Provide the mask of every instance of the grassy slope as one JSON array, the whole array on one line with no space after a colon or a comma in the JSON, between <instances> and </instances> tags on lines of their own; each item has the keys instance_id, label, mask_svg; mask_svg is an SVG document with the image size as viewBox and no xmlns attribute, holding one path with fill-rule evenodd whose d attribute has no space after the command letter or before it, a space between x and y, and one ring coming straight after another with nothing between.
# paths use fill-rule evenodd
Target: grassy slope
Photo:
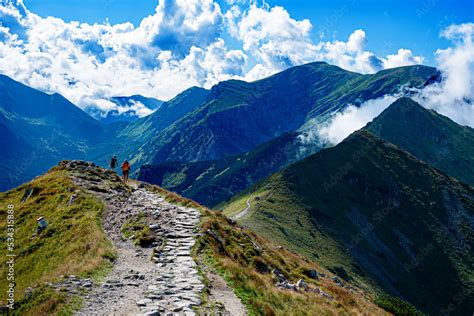
<instances>
[{"instance_id":1,"label":"grassy slope","mask_svg":"<svg viewBox=\"0 0 474 316\"><path fill-rule=\"evenodd\" d=\"M211 207L228 200L234 195L239 193L246 188L272 174L290 163L302 158L303 147L306 151L305 156L317 151L319 147L304 147L299 140L297 133L288 133L261 145L249 152L232 157L212 161L168 163L157 165L146 165L141 168L138 179L161 186L190 198L198 202Z\"/></svg>"},{"instance_id":2,"label":"grassy slope","mask_svg":"<svg viewBox=\"0 0 474 316\"><path fill-rule=\"evenodd\" d=\"M349 103L359 103L365 100L379 97L385 94L398 92L402 85L421 87L437 73L434 68L423 66L397 68L372 75L362 75L346 71L340 68L323 63L313 63L289 69L265 79L249 83L234 80L223 82L213 87L205 103L198 109L169 127L140 148L136 161L144 164L178 161L192 161L213 160L238 154L245 152L286 132L296 131L309 120L323 114L328 114L345 106Z\"/></svg>"},{"instance_id":3,"label":"grassy slope","mask_svg":"<svg viewBox=\"0 0 474 316\"><path fill-rule=\"evenodd\" d=\"M14 203L16 211L16 240L17 244L16 281L17 305L14 313L20 315L68 315L80 306L80 299L57 291L47 284L59 281L61 275L77 275L81 277L97 277L106 273L114 256L113 247L105 237L100 224L100 218L104 208L103 202L76 186L70 178L80 171L82 176L98 180L101 188L120 185L119 181L104 176L108 171L99 172L92 168L76 171L68 170L64 163L29 183L0 195L1 217L6 218L6 205ZM367 313L381 315L386 314L371 302L371 297L356 288L342 288L335 285L327 276L318 282L307 277L310 268L327 273L324 269L298 256L259 237L248 230L231 223L221 215L208 210L194 202L150 184L147 188L160 194L172 203L199 208L203 213L202 232L195 250L196 258L200 263L210 265L223 275L249 309L252 315L307 315L362 314ZM319 288L334 298L330 300L312 292L295 292L277 289L273 281L273 274L260 271L261 267L278 268L292 283L304 278L312 288ZM50 226L37 237L31 238L36 226L36 218L44 215ZM224 249L207 233L208 229L215 231L223 241ZM33 287L35 291L32 299L23 298L26 287ZM2 257L0 275L5 280L5 257ZM23 203L22 199L28 189L33 189L33 195ZM69 207L68 202L74 193L78 196ZM5 292L7 284L0 282L0 291ZM0 229L5 232L5 221L1 220Z\"/></svg>"},{"instance_id":4,"label":"grassy slope","mask_svg":"<svg viewBox=\"0 0 474 316\"><path fill-rule=\"evenodd\" d=\"M378 98L388 94L392 94L399 91L393 87L423 87L428 81L431 82L440 76L435 68L419 65L421 66L409 66L399 67L391 69L383 70L375 74L369 74L356 77L351 80L346 82L337 89L325 95L318 101L318 106L308 116L313 118L319 115L323 116L340 109L341 105L345 105L350 103L358 105L366 100Z\"/></svg>"},{"instance_id":5,"label":"grassy slope","mask_svg":"<svg viewBox=\"0 0 474 316\"><path fill-rule=\"evenodd\" d=\"M17 306L15 312L24 315L54 314L66 310L68 304L77 302L61 293L44 286L45 283L57 281L61 275L98 276L110 267L110 259L114 259L114 252L112 244L107 240L100 224L100 220L104 207L102 202L73 184L66 171L55 168L43 176L37 178L29 183L7 192L0 194L0 231L6 232L6 210L8 204L15 204L15 210L16 229L15 236L16 244L15 253L17 254L15 266L16 296ZM0 263L0 292L5 293L7 286L6 281L5 256L0 256ZM49 224L47 230L32 238L37 226L37 219L43 215ZM26 287L34 287L38 293L37 298L33 301L22 300ZM34 190L32 195L26 202L22 202L23 197L28 189ZM68 202L73 194L77 194L75 201L68 207ZM3 306L6 302L4 294L0 299Z\"/></svg>"},{"instance_id":6,"label":"grassy slope","mask_svg":"<svg viewBox=\"0 0 474 316\"><path fill-rule=\"evenodd\" d=\"M257 186L251 194L252 211L243 223L268 238L276 241L315 260L346 279L353 279L364 287L398 293L422 309L435 312L454 302L455 294L464 297L460 304L454 304L454 310L459 313L473 308L469 292L465 295L464 289L474 288L473 259L467 250L474 245L472 229L469 225L474 213L473 189L444 175L411 156L365 132L360 132L332 149L325 150L287 168ZM244 194L236 198L228 207L226 212L233 213L242 207L248 197ZM445 226L452 227L452 231L446 234Z\"/></svg>"}]
</instances>

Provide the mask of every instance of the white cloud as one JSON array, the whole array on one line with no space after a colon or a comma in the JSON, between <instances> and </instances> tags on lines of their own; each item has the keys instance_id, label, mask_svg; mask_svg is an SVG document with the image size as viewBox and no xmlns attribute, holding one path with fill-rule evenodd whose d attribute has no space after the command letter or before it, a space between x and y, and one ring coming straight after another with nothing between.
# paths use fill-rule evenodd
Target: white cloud
<instances>
[{"instance_id":1,"label":"white cloud","mask_svg":"<svg viewBox=\"0 0 474 316\"><path fill-rule=\"evenodd\" d=\"M441 81L430 85L420 90L410 91L410 96L427 108L432 109L450 118L460 124L474 127L474 23L451 25L442 32L442 36L452 41L454 46L449 48L436 51L438 69L443 73ZM308 143L320 142L324 145L334 145L340 142L355 131L360 129L376 117L399 97L403 94L395 96L387 95L381 98L366 101L359 107L349 104L343 111L335 113L330 119L323 123L315 122L308 124L301 141ZM389 55L383 64L391 63L394 67L398 65L401 59L409 62L418 63L422 61L413 56L410 51L400 49L397 55Z\"/></svg>"},{"instance_id":2,"label":"white cloud","mask_svg":"<svg viewBox=\"0 0 474 316\"><path fill-rule=\"evenodd\" d=\"M355 131L362 128L380 114L391 104L397 100L397 96L392 96L388 95L383 97L366 101L358 107L350 105L341 112L335 114L326 122L320 125L313 124L302 141L307 142L311 142L318 141L325 145L334 145L340 142Z\"/></svg>"},{"instance_id":3,"label":"white cloud","mask_svg":"<svg viewBox=\"0 0 474 316\"><path fill-rule=\"evenodd\" d=\"M407 49L399 49L397 53L397 54L388 55L386 59L383 59L383 62L384 68L393 68L402 66L411 65L422 64L424 59L423 57L419 56L414 56L412 51Z\"/></svg>"},{"instance_id":4,"label":"white cloud","mask_svg":"<svg viewBox=\"0 0 474 316\"><path fill-rule=\"evenodd\" d=\"M474 127L474 47L473 43L474 39L474 23L467 23L458 25L451 25L442 32L442 36L452 41L454 46L446 49L436 51L437 65L443 75L443 80L439 83L428 86L420 92L416 99L423 105L449 117L459 123L468 126Z\"/></svg>"},{"instance_id":5,"label":"white cloud","mask_svg":"<svg viewBox=\"0 0 474 316\"><path fill-rule=\"evenodd\" d=\"M241 75L248 57L240 50L229 50L219 36L222 31L223 18L218 4L211 0L168 0L159 2L154 15L144 18L140 25L136 28L130 23L111 25L107 23L90 25L85 23L73 22L68 23L53 17L42 18L26 10L21 10L22 2L15 5L11 1L0 7L0 72L47 92L59 92L84 109L94 105L105 111L112 109L112 105L107 100L110 96L141 94L166 100L192 85L204 86L208 87L222 80ZM18 30L22 30L24 36L20 38Z\"/></svg>"},{"instance_id":6,"label":"white cloud","mask_svg":"<svg viewBox=\"0 0 474 316\"><path fill-rule=\"evenodd\" d=\"M108 23L92 24L65 21L52 17L43 18L27 10L21 0L0 1L0 72L24 83L48 92L58 92L83 108L95 106L107 112L113 106L106 101L112 96L140 94L165 100L194 85L208 88L220 81L233 78L249 80L256 80L292 66L314 61L324 60L349 70L370 73L388 67L417 63L422 61L421 57L413 55L412 51L401 49L395 54L380 58L366 49L367 37L363 30L356 30L344 41L314 42L311 34L313 26L308 19L299 20L292 18L286 9L278 6L272 7L263 1L249 0L227 0L231 7L225 13L215 0L160 0L153 15L145 17L136 28L130 23L112 25ZM232 37L232 48L222 38Z\"/></svg>"}]
</instances>

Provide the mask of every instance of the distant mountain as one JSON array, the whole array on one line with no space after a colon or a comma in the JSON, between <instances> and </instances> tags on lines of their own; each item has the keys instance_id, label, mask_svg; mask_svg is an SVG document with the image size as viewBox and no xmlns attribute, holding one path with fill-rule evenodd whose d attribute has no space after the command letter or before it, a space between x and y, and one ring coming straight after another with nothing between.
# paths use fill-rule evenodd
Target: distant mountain
<instances>
[{"instance_id":1,"label":"distant mountain","mask_svg":"<svg viewBox=\"0 0 474 316\"><path fill-rule=\"evenodd\" d=\"M168 102L163 102L161 106L152 114L134 122L121 131L121 133L117 136L121 137L137 139L138 138L143 141L147 140L151 138L180 119L184 117L199 107L205 100L209 93L209 91L205 89L196 87L193 87L184 91Z\"/></svg>"},{"instance_id":2,"label":"distant mountain","mask_svg":"<svg viewBox=\"0 0 474 316\"><path fill-rule=\"evenodd\" d=\"M91 117L59 94L50 95L31 88L13 80L6 76L0 75L0 129L2 133L1 141L0 162L2 171L0 175L0 190L5 190L32 178L37 175L43 173L60 160L66 158L85 158L90 145L101 141L107 134L102 124Z\"/></svg>"},{"instance_id":3,"label":"distant mountain","mask_svg":"<svg viewBox=\"0 0 474 316\"><path fill-rule=\"evenodd\" d=\"M424 108L409 98L401 98L384 111L381 115L365 127L370 132L392 143L409 152L418 158L427 162L433 166L469 184L474 185L474 129L466 126L461 126L449 119L433 111Z\"/></svg>"},{"instance_id":4,"label":"distant mountain","mask_svg":"<svg viewBox=\"0 0 474 316\"><path fill-rule=\"evenodd\" d=\"M295 132L311 119L327 117L336 110L345 107L349 102L355 104L391 93L395 93L406 87L422 87L439 74L435 68L420 66L402 67L384 71L373 75L363 75L347 71L338 67L319 62L291 68L271 77L250 83L233 80L220 83L212 88L203 104L150 139L141 147L134 160L140 164L153 164L177 161L196 161L213 160L236 155L249 151L257 146L289 132Z\"/></svg>"},{"instance_id":5,"label":"distant mountain","mask_svg":"<svg viewBox=\"0 0 474 316\"><path fill-rule=\"evenodd\" d=\"M139 96L114 98L121 104L132 102L144 102L150 107L156 107L155 113L131 122L109 119L107 124L98 121L57 93L50 95L17 82L6 76L0 75L0 131L2 135L0 143L5 150L0 151L0 191L8 189L27 181L44 172L63 159L87 159L106 166L111 155L118 154L120 159L128 159L149 139L202 104L208 93L208 89L196 88L188 89L170 101L159 105L160 101Z\"/></svg>"},{"instance_id":6,"label":"distant mountain","mask_svg":"<svg viewBox=\"0 0 474 316\"><path fill-rule=\"evenodd\" d=\"M226 213L232 215L244 210L242 223L256 231L318 261L345 279L351 279L366 287L380 289L408 300L420 309L432 314L440 314L449 308L452 313L458 315L471 315L474 310L474 261L471 250L474 246L474 188L444 174L392 144L365 131L358 131L336 146L323 150L275 174L252 189L250 193L236 197L225 209ZM458 304L454 301L457 296L464 298Z\"/></svg>"},{"instance_id":7,"label":"distant mountain","mask_svg":"<svg viewBox=\"0 0 474 316\"><path fill-rule=\"evenodd\" d=\"M107 153L113 153L118 154L121 158L126 158L132 161L135 166L141 166L141 162L131 159L141 152L139 148L158 135L164 130L199 107L204 101L208 95L209 91L204 88L193 87L181 93L171 100L162 104L154 113L130 123L123 128L118 130L114 138L97 150L98 157L92 157L93 160Z\"/></svg>"},{"instance_id":8,"label":"distant mountain","mask_svg":"<svg viewBox=\"0 0 474 316\"><path fill-rule=\"evenodd\" d=\"M302 144L299 138L300 134L295 132L285 134L259 146L249 152L232 157L212 161L190 162L176 162L142 166L137 179L161 186L184 195L198 202L208 206L214 206L227 200L257 182L278 171L285 166L319 150L318 146L307 146Z\"/></svg>"}]
</instances>

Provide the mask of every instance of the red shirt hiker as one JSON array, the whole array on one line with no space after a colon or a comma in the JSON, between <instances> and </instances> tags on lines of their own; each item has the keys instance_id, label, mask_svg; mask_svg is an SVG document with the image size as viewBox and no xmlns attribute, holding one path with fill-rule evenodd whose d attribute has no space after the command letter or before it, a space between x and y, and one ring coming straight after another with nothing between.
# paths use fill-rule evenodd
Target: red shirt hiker
<instances>
[{"instance_id":1,"label":"red shirt hiker","mask_svg":"<svg viewBox=\"0 0 474 316\"><path fill-rule=\"evenodd\" d=\"M121 166L122 171L123 175L123 179L125 183L126 182L128 181L129 172L131 168L131 166L130 164L126 159Z\"/></svg>"}]
</instances>

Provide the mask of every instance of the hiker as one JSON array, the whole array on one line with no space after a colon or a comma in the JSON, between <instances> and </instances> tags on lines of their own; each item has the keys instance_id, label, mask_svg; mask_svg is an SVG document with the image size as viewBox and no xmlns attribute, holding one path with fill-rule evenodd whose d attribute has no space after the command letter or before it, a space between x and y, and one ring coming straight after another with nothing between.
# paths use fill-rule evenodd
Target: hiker
<instances>
[{"instance_id":1,"label":"hiker","mask_svg":"<svg viewBox=\"0 0 474 316\"><path fill-rule=\"evenodd\" d=\"M115 171L116 166L117 168L118 162L116 156L114 155L111 159L110 164L111 170Z\"/></svg>"},{"instance_id":2,"label":"hiker","mask_svg":"<svg viewBox=\"0 0 474 316\"><path fill-rule=\"evenodd\" d=\"M122 165L121 167L123 175L123 180L124 182L128 182L129 170L130 172L131 167L130 163L126 160L125 160Z\"/></svg>"}]
</instances>

